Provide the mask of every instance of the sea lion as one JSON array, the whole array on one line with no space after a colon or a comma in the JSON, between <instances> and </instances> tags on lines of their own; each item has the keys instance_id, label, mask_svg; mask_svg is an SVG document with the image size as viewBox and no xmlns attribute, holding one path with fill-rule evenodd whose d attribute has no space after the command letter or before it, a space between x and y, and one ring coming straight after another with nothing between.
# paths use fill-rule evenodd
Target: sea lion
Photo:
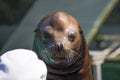
<instances>
[{"instance_id":1,"label":"sea lion","mask_svg":"<svg viewBox=\"0 0 120 80\"><path fill-rule=\"evenodd\" d=\"M91 65L90 66L89 52L88 47L85 40L83 32L80 26L80 25L75 18L68 14L64 12L53 12L42 19L35 30L35 36L34 40L33 49L37 54L39 57L41 59L46 63L48 71L47 80L92 80Z\"/></svg>"}]
</instances>

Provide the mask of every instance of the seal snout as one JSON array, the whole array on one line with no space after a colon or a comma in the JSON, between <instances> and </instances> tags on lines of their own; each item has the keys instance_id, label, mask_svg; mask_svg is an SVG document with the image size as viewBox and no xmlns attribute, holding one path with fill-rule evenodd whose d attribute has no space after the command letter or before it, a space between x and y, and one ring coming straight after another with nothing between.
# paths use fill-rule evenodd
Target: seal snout
<instances>
[{"instance_id":1,"label":"seal snout","mask_svg":"<svg viewBox=\"0 0 120 80\"><path fill-rule=\"evenodd\" d=\"M57 42L59 43L56 43L56 49L59 53L62 52L63 48L63 44L61 42Z\"/></svg>"}]
</instances>

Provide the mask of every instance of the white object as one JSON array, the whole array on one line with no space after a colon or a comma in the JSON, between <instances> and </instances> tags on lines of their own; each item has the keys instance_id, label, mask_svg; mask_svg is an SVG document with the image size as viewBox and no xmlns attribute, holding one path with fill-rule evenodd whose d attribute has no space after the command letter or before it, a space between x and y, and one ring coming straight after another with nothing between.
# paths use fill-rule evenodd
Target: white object
<instances>
[{"instance_id":1,"label":"white object","mask_svg":"<svg viewBox=\"0 0 120 80\"><path fill-rule=\"evenodd\" d=\"M39 60L37 56L33 51L24 49L14 49L16 50L12 50L5 53L0 57L1 58L0 63L0 80L46 80L47 74L47 69L45 63L41 60Z\"/></svg>"}]
</instances>

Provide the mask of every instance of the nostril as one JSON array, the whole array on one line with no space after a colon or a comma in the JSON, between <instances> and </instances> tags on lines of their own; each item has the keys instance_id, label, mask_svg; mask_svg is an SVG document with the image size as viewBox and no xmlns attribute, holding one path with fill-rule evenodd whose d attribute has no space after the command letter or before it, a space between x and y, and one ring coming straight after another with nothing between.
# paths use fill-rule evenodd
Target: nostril
<instances>
[{"instance_id":1,"label":"nostril","mask_svg":"<svg viewBox=\"0 0 120 80\"><path fill-rule=\"evenodd\" d=\"M60 52L63 50L63 44L62 43L58 43L56 47L57 47L57 51Z\"/></svg>"}]
</instances>

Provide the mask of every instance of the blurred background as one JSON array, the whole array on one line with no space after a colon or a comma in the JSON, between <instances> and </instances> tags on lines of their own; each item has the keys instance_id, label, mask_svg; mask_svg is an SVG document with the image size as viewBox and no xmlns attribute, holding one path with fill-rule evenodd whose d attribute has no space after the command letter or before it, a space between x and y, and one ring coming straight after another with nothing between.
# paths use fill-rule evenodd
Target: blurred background
<instances>
[{"instance_id":1,"label":"blurred background","mask_svg":"<svg viewBox=\"0 0 120 80\"><path fill-rule=\"evenodd\" d=\"M114 47L112 49L109 53L110 54L116 50L119 49L120 45L120 1L118 0L70 0L59 0L61 1L53 0L52 1L46 0L0 0L0 48L0 54L2 54L7 51L13 49L17 48L21 48L32 49L32 47L34 36L34 32L33 32L36 27L38 23L43 17L49 13L57 11L64 11L70 14L76 18L81 25L83 30L90 49L91 50L100 51L104 51L105 49L110 47L113 43L117 42L117 45ZM120 50L114 54L118 54L114 57L110 58L105 57L104 62L102 65L102 79L105 80L120 80L120 54L119 56Z\"/></svg>"}]
</instances>

